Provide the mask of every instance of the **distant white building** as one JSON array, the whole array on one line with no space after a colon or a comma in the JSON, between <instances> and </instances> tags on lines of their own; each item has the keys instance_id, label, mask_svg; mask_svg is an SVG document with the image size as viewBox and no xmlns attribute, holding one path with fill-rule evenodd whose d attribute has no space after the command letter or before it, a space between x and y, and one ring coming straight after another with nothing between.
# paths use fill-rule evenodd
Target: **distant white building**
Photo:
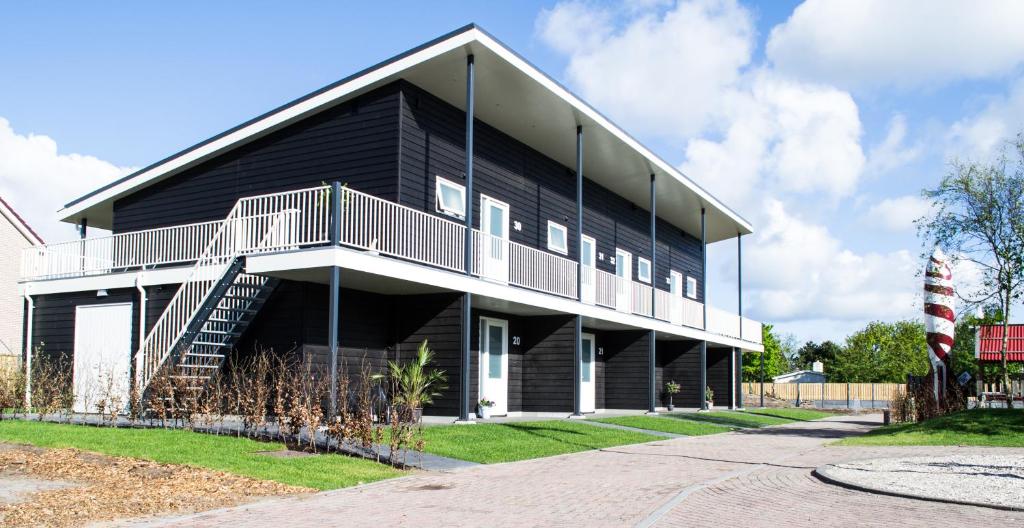
<instances>
[{"instance_id":1,"label":"distant white building","mask_svg":"<svg viewBox=\"0 0 1024 528\"><path fill-rule=\"evenodd\" d=\"M0 361L18 363L22 349L24 304L25 300L19 290L18 279L21 275L20 264L23 249L37 245L42 245L43 241L13 209L0 196Z\"/></svg>"},{"instance_id":2,"label":"distant white building","mask_svg":"<svg viewBox=\"0 0 1024 528\"><path fill-rule=\"evenodd\" d=\"M772 378L774 383L822 383L826 381L826 377L823 371L823 364L816 360L812 365L812 370L800 370L787 373Z\"/></svg>"}]
</instances>

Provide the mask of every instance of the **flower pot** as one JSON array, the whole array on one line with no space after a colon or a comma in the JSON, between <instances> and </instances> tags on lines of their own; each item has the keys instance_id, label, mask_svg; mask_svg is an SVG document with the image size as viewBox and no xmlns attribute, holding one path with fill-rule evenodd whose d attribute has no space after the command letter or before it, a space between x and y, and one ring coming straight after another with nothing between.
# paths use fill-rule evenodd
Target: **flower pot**
<instances>
[{"instance_id":1,"label":"flower pot","mask_svg":"<svg viewBox=\"0 0 1024 528\"><path fill-rule=\"evenodd\" d=\"M667 410L669 411L673 411L674 409L674 405L670 402L667 406Z\"/></svg>"},{"instance_id":2,"label":"flower pot","mask_svg":"<svg viewBox=\"0 0 1024 528\"><path fill-rule=\"evenodd\" d=\"M479 406L479 415L480 419L486 420L490 419L490 408L485 406L480 405L482 406Z\"/></svg>"},{"instance_id":3,"label":"flower pot","mask_svg":"<svg viewBox=\"0 0 1024 528\"><path fill-rule=\"evenodd\" d=\"M422 407L412 409L412 419L413 423L419 423L422 421L423 411Z\"/></svg>"},{"instance_id":4,"label":"flower pot","mask_svg":"<svg viewBox=\"0 0 1024 528\"><path fill-rule=\"evenodd\" d=\"M707 408L710 409L713 407L713 401L709 400L707 401L706 402Z\"/></svg>"}]
</instances>

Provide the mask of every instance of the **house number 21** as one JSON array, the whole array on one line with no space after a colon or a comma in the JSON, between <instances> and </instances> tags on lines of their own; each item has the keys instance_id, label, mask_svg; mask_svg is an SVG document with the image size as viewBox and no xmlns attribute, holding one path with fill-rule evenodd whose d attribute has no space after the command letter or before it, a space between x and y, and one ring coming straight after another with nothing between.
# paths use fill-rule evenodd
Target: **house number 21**
<instances>
[{"instance_id":1,"label":"house number 21","mask_svg":"<svg viewBox=\"0 0 1024 528\"><path fill-rule=\"evenodd\" d=\"M512 339L512 345L517 346L519 346L521 344L521 340L520 336L513 336Z\"/></svg>"}]
</instances>

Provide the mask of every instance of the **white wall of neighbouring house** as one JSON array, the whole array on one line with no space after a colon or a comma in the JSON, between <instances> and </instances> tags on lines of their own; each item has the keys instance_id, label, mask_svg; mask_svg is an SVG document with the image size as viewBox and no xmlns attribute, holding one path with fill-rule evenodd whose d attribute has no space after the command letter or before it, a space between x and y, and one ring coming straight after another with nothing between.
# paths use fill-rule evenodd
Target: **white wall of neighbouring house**
<instances>
[{"instance_id":1,"label":"white wall of neighbouring house","mask_svg":"<svg viewBox=\"0 0 1024 528\"><path fill-rule=\"evenodd\" d=\"M0 363L18 363L23 347L23 333L24 299L19 289L20 265L22 250L36 244L25 233L27 228L4 204L0 203Z\"/></svg>"}]
</instances>

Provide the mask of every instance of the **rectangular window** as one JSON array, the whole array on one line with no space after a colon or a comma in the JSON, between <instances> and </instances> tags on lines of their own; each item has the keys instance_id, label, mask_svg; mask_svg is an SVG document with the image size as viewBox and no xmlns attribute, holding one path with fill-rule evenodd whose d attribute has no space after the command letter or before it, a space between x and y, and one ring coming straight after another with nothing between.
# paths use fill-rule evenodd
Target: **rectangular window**
<instances>
[{"instance_id":1,"label":"rectangular window","mask_svg":"<svg viewBox=\"0 0 1024 528\"><path fill-rule=\"evenodd\" d=\"M651 265L650 261L645 258L639 257L637 263L637 276L639 281L647 283L651 283Z\"/></svg>"},{"instance_id":2,"label":"rectangular window","mask_svg":"<svg viewBox=\"0 0 1024 528\"><path fill-rule=\"evenodd\" d=\"M568 246L567 241L567 230L565 226L549 221L547 222L548 231L548 237L547 246L549 250L563 254L567 254L567 250Z\"/></svg>"},{"instance_id":3,"label":"rectangular window","mask_svg":"<svg viewBox=\"0 0 1024 528\"><path fill-rule=\"evenodd\" d=\"M458 218L465 218L465 206L466 202L465 187L438 176L436 179L436 210L441 213Z\"/></svg>"},{"instance_id":4,"label":"rectangular window","mask_svg":"<svg viewBox=\"0 0 1024 528\"><path fill-rule=\"evenodd\" d=\"M686 281L686 296L693 299L697 299L697 281L695 278L687 276Z\"/></svg>"}]
</instances>

